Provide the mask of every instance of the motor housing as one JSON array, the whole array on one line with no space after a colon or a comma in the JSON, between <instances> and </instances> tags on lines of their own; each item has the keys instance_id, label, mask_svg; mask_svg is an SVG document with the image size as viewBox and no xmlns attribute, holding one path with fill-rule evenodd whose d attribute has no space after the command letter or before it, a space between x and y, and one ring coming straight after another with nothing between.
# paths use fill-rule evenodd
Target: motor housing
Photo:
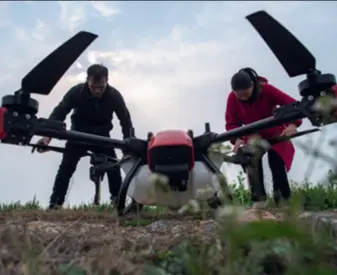
<instances>
[{"instance_id":1,"label":"motor housing","mask_svg":"<svg viewBox=\"0 0 337 275\"><path fill-rule=\"evenodd\" d=\"M181 130L166 130L159 132L153 136L149 142L148 149L148 165L151 172L164 175L168 177L170 186L173 190L186 191L190 172L192 171L195 162L193 141L187 133Z\"/></svg>"}]
</instances>

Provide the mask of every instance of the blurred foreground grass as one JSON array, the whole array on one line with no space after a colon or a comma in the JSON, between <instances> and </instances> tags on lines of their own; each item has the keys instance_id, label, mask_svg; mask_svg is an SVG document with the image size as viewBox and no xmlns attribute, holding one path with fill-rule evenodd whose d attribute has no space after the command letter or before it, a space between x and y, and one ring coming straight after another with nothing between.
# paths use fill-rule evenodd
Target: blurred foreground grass
<instances>
[{"instance_id":1,"label":"blurred foreground grass","mask_svg":"<svg viewBox=\"0 0 337 275\"><path fill-rule=\"evenodd\" d=\"M300 275L337 275L337 249L336 240L326 226L313 230L307 220L298 220L298 214L304 210L311 210L315 211L337 209L337 189L333 177L328 177L328 184L313 184L308 182L303 185L292 183L293 197L290 206L283 219L265 220L255 220L248 222L238 222L237 216L251 205L250 196L243 183L243 175L239 174L236 181L231 188L237 203L230 212L218 211L216 219L212 221L216 225L211 236L203 229L196 235L185 234L177 246L175 239L179 234L168 224L165 233L162 237L154 237L150 230L148 234L150 238L145 245L142 234L134 230L138 226L150 229L153 221L146 221L128 222L123 229L111 229L124 240L123 245L115 241L98 241L103 233L97 237L90 234L80 237L73 234L66 242L61 239L68 235L66 231L41 244L42 235L38 232L38 238L21 241L19 233L12 233L11 242L5 234L0 232L0 241L4 247L11 247L9 254L13 257L21 255L15 263L8 264L8 259L3 257L0 252L0 274L11 274L34 275L40 274L53 275L120 275L124 274L145 275ZM1 205L0 212L14 213L44 210L36 199L21 205L21 202ZM103 213L114 211L109 205L93 206L89 204L84 204L69 208L71 212L80 214L86 211ZM64 260L68 257L56 246L61 242L76 252L70 260ZM92 254L90 246L95 242L99 243L101 253ZM57 250L59 256L46 256L46 250ZM143 211L167 211L167 209L145 207ZM85 249L76 247L82 242L86 242ZM132 238L138 240L133 242L125 241ZM165 236L166 244L161 240ZM142 242L142 249L136 248L141 244ZM274 203L270 197L270 205ZM181 224L189 222L181 220ZM78 241L84 237L85 241ZM211 218L204 216L206 220Z\"/></svg>"}]
</instances>

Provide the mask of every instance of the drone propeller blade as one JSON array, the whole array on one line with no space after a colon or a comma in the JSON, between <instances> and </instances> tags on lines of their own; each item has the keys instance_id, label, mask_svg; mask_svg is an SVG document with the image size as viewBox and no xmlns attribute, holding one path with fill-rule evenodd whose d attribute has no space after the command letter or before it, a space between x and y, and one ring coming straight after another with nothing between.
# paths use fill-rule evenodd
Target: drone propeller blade
<instances>
[{"instance_id":1,"label":"drone propeller blade","mask_svg":"<svg viewBox=\"0 0 337 275\"><path fill-rule=\"evenodd\" d=\"M315 58L301 42L288 30L265 11L259 11L245 17L250 22L266 43L277 58L290 77L294 77L308 73L313 70L315 70L316 62Z\"/></svg>"},{"instance_id":2,"label":"drone propeller blade","mask_svg":"<svg viewBox=\"0 0 337 275\"><path fill-rule=\"evenodd\" d=\"M22 85L21 89L26 93L33 93L45 95L48 95L60 79L75 61L98 36L97 35L89 32L81 31L68 40L45 58L22 79Z\"/></svg>"},{"instance_id":3,"label":"drone propeller blade","mask_svg":"<svg viewBox=\"0 0 337 275\"><path fill-rule=\"evenodd\" d=\"M317 128L313 129L312 129L299 132L291 136L281 136L273 138L268 139L268 143L271 145L273 145L277 143L285 141L298 137L309 134L319 131L321 130Z\"/></svg>"}]
</instances>

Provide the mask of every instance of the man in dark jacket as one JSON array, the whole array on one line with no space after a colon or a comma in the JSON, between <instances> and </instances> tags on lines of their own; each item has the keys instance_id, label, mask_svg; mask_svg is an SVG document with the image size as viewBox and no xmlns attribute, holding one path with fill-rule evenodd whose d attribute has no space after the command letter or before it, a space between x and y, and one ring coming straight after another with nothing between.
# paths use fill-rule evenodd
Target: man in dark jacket
<instances>
[{"instance_id":1,"label":"man in dark jacket","mask_svg":"<svg viewBox=\"0 0 337 275\"><path fill-rule=\"evenodd\" d=\"M129 111L120 92L108 84L108 69L102 65L97 64L90 66L87 70L87 82L73 86L65 95L61 101L54 109L48 119L64 121L67 115L73 110L71 118L71 129L74 130L108 137L110 132L113 128L112 121L115 112L122 128L123 138L129 137L132 123ZM88 149L97 153L103 153L116 158L116 154L113 148L104 150L68 141L65 146L66 150L64 154L55 179L53 190L50 200L49 209L59 208L63 205L71 177L75 171L79 161ZM122 181L120 169L117 168L108 172L109 189L111 196L111 202L114 203L117 196ZM51 142L51 138L45 137L38 142L47 145Z\"/></svg>"}]
</instances>

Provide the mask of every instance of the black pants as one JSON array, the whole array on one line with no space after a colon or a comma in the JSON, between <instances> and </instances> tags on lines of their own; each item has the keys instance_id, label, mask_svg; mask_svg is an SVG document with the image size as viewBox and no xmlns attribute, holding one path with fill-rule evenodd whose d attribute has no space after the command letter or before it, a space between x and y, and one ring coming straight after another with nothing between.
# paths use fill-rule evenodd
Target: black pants
<instances>
[{"instance_id":1,"label":"black pants","mask_svg":"<svg viewBox=\"0 0 337 275\"><path fill-rule=\"evenodd\" d=\"M268 158L269 166L272 172L273 190L274 198L277 205L279 203L280 199L285 200L289 199L291 195L291 191L286 169L283 159L273 150L269 150L267 154L268 154ZM264 201L267 197L264 184L263 168L262 163L262 158L253 161L253 165L245 167L245 172L247 173L249 186L251 191L251 197L253 202Z\"/></svg>"},{"instance_id":2,"label":"black pants","mask_svg":"<svg viewBox=\"0 0 337 275\"><path fill-rule=\"evenodd\" d=\"M54 184L52 194L50 198L50 203L49 207L52 208L56 206L62 206L64 202L66 194L68 190L70 180L74 173L81 158L85 156L85 152L89 150L95 153L100 154L105 154L111 157L116 158L116 154L113 148L107 150L105 149L94 147L88 149L88 146L76 144L69 142L67 142L65 147L66 149L63 155L62 160L57 173ZM118 167L115 169L113 169L108 172L109 192L110 190L111 199L117 196L121 185L122 180L121 175L120 168ZM89 178L89 171L88 176Z\"/></svg>"}]
</instances>

